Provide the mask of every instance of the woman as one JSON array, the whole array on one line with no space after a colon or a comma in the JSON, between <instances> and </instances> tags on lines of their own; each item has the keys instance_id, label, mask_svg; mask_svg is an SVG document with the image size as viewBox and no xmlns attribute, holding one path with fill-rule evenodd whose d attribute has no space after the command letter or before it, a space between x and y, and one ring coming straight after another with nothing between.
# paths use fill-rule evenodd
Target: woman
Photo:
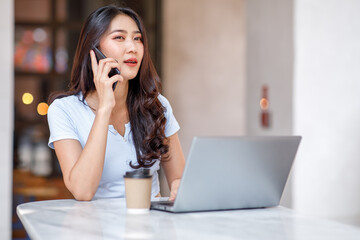
<instances>
[{"instance_id":1,"label":"woman","mask_svg":"<svg viewBox=\"0 0 360 240\"><path fill-rule=\"evenodd\" d=\"M150 58L146 34L141 20L137 14L130 9L111 6L106 6L97 10L90 15L83 26L75 55L69 91L64 93L51 96L48 117L50 132L49 147L54 148L62 170L65 185L77 200L89 200L99 198L124 197L125 190L123 176L125 172L140 168L149 168L153 176L152 197L159 196L159 183L157 171L160 163L163 169L170 188L170 201L175 199L184 166L184 158L177 133L179 126L172 112L172 108L166 98L159 94L160 85L158 76ZM93 49L95 45L107 58L98 62ZM120 69L121 74L110 77L108 75L112 68ZM118 83L113 91L112 84Z\"/></svg>"}]
</instances>

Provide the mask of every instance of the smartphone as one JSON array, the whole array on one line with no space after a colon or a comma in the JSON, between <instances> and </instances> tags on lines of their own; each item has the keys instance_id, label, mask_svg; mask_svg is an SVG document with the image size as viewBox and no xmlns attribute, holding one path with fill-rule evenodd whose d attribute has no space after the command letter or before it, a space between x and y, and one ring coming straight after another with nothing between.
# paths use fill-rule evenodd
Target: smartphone
<instances>
[{"instance_id":1,"label":"smartphone","mask_svg":"<svg viewBox=\"0 0 360 240\"><path fill-rule=\"evenodd\" d=\"M100 60L101 59L105 59L106 57L98 48L94 46L93 49L94 50L98 63ZM115 68L112 68L109 73L109 75L108 73L109 78L117 74L120 75L120 73L119 69ZM117 84L117 83L118 82L115 82L112 87L114 92L115 89Z\"/></svg>"}]
</instances>

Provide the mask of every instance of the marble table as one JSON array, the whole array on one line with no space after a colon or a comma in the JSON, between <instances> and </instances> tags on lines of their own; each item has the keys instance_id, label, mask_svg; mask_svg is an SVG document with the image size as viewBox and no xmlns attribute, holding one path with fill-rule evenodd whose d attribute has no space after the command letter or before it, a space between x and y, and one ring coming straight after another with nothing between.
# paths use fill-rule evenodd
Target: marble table
<instances>
[{"instance_id":1,"label":"marble table","mask_svg":"<svg viewBox=\"0 0 360 240\"><path fill-rule=\"evenodd\" d=\"M87 202L82 202L74 200L57 200L33 202L22 204L17 207L17 212L25 228L31 239L54 239L85 239L89 240L96 239L258 239L276 240L285 239L322 239L331 240L360 239L360 228L354 227L323 219L300 215L292 210L282 207L278 207L258 209L188 213L182 213L174 214L153 210L145 214L131 214L127 213L124 199L103 199Z\"/></svg>"}]
</instances>

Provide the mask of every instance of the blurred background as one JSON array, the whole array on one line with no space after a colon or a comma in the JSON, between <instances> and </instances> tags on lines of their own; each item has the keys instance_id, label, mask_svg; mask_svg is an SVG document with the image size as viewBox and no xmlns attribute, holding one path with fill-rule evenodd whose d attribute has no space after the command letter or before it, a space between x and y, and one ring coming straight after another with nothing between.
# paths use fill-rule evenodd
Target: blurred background
<instances>
[{"instance_id":1,"label":"blurred background","mask_svg":"<svg viewBox=\"0 0 360 240\"><path fill-rule=\"evenodd\" d=\"M163 86L163 94L169 99L181 128L179 135L186 156L194 136L223 135L302 135L303 139L281 202L283 206L290 207L303 214L327 218L353 225L360 226L360 107L360 1L354 0L185 0L127 0L118 1L96 0L1 0L0 17L0 74L0 107L2 114L0 127L0 239L27 239L26 235L15 213L16 206L24 202L72 197L63 184L61 172L54 152L46 146L49 134L46 117L48 96L51 92L65 90L68 86L73 58L82 23L91 12L101 6L113 3L134 9L143 18L148 34L151 56L161 78ZM167 188L163 181L162 192L167 194Z\"/></svg>"}]
</instances>

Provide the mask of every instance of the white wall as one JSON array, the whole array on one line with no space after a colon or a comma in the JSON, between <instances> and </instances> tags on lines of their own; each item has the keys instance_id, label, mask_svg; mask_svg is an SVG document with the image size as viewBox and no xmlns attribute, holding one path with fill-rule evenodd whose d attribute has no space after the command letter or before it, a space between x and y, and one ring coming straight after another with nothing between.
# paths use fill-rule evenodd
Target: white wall
<instances>
[{"instance_id":1,"label":"white wall","mask_svg":"<svg viewBox=\"0 0 360 240\"><path fill-rule=\"evenodd\" d=\"M360 1L356 0L297 0L295 7L296 11L295 32L296 38L295 57L295 78L294 125L295 133L303 135L303 140L295 167L294 190L294 205L297 210L311 214L336 219L341 221L360 225L360 103Z\"/></svg>"},{"instance_id":2,"label":"white wall","mask_svg":"<svg viewBox=\"0 0 360 240\"><path fill-rule=\"evenodd\" d=\"M247 130L250 135L287 135L292 133L292 107L293 85L292 81L293 77L293 0L273 0L269 1L259 0L248 0L246 3L246 21L247 25L246 42L247 54L246 58L247 86ZM259 104L261 97L261 90L263 85L268 85L269 89L268 92L270 104L271 118L271 128L262 128L260 124L260 108Z\"/></svg>"},{"instance_id":3,"label":"white wall","mask_svg":"<svg viewBox=\"0 0 360 240\"><path fill-rule=\"evenodd\" d=\"M247 96L247 130L249 135L291 135L293 130L292 122L293 76L293 0L273 0L269 1L259 0L248 0L246 3L246 48ZM260 123L260 102L263 84L268 86L268 96L270 104L271 123L270 128L262 128ZM281 203L284 206L291 207L291 177L290 177L284 192Z\"/></svg>"},{"instance_id":4,"label":"white wall","mask_svg":"<svg viewBox=\"0 0 360 240\"><path fill-rule=\"evenodd\" d=\"M1 75L0 80L0 107L1 111L0 130L0 209L0 239L11 239L11 218L12 210L11 212L12 186L12 147L13 125L13 63L13 31L14 27L13 6L13 0L2 0L0 10L0 60L0 71Z\"/></svg>"},{"instance_id":5,"label":"white wall","mask_svg":"<svg viewBox=\"0 0 360 240\"><path fill-rule=\"evenodd\" d=\"M237 0L199 0L195 1L189 0L178 1L174 0L163 1L163 74L162 78L164 94L171 102L175 115L181 126L179 134L186 158L193 137L197 135L245 135L246 120L245 113L246 106L245 101L246 92L245 85L245 43L244 2Z\"/></svg>"},{"instance_id":6,"label":"white wall","mask_svg":"<svg viewBox=\"0 0 360 240\"><path fill-rule=\"evenodd\" d=\"M162 71L163 93L169 99L181 128L179 136L186 159L188 154L193 136L225 135L244 135L246 131L246 118L245 53L245 33L244 0L226 0L222 1L214 0L184 0L180 1L174 0L165 0L163 4L163 56ZM161 179L161 191L163 195L168 195L167 182Z\"/></svg>"},{"instance_id":7,"label":"white wall","mask_svg":"<svg viewBox=\"0 0 360 240\"><path fill-rule=\"evenodd\" d=\"M246 0L247 28L247 86L248 96L247 100L248 110L247 123L248 133L257 135L284 134L294 134L303 136L292 174L292 180L288 184L282 204L294 208L300 212L333 219L352 224L360 225L360 124L360 14L360 1L354 0L314 0L274 0L270 1ZM273 116L271 130L261 129L259 122L259 102L262 84L270 85L269 97Z\"/></svg>"}]
</instances>

